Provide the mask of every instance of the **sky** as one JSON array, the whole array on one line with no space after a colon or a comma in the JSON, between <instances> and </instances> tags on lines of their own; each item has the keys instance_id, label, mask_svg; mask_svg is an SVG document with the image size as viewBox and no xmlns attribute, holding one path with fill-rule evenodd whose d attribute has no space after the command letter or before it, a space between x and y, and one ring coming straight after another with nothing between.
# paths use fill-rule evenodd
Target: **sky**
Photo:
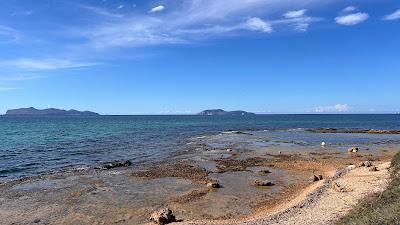
<instances>
[{"instance_id":1,"label":"sky","mask_svg":"<svg viewBox=\"0 0 400 225\"><path fill-rule=\"evenodd\" d=\"M191 114L207 109L243 110L260 113L400 113L400 1L395 0L152 0L9 0L0 2L0 115L8 109L26 107L89 110L105 114Z\"/></svg>"}]
</instances>

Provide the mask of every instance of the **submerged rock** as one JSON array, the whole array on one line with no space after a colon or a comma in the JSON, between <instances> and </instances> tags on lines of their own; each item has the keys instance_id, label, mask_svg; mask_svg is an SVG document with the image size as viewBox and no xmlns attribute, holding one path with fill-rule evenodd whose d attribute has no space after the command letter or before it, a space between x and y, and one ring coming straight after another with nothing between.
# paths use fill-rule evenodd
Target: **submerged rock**
<instances>
[{"instance_id":1,"label":"submerged rock","mask_svg":"<svg viewBox=\"0 0 400 225\"><path fill-rule=\"evenodd\" d=\"M177 221L174 214L173 213L169 208L163 208L165 209L161 209L152 213L150 219L153 223L161 225L168 224L173 222L177 222Z\"/></svg>"},{"instance_id":2,"label":"submerged rock","mask_svg":"<svg viewBox=\"0 0 400 225\"><path fill-rule=\"evenodd\" d=\"M267 180L264 180L256 179L254 182L255 185L258 186L272 186L275 185L271 182Z\"/></svg>"},{"instance_id":3,"label":"submerged rock","mask_svg":"<svg viewBox=\"0 0 400 225\"><path fill-rule=\"evenodd\" d=\"M210 188L221 188L221 185L217 182L209 182L208 184L207 182L207 187Z\"/></svg>"},{"instance_id":4,"label":"submerged rock","mask_svg":"<svg viewBox=\"0 0 400 225\"><path fill-rule=\"evenodd\" d=\"M350 153L355 153L359 151L359 148L357 147L351 147L353 148L349 148L348 151Z\"/></svg>"},{"instance_id":5,"label":"submerged rock","mask_svg":"<svg viewBox=\"0 0 400 225\"><path fill-rule=\"evenodd\" d=\"M126 160L124 161L117 161L106 163L98 167L95 168L98 169L102 169L106 170L120 167L127 167L133 164L131 162L130 160Z\"/></svg>"}]
</instances>

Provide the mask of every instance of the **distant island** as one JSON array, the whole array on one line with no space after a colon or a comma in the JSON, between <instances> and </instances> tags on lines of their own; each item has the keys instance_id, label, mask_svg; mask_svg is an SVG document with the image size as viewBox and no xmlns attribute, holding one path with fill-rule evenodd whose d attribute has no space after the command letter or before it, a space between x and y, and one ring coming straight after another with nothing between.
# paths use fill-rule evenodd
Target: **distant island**
<instances>
[{"instance_id":1,"label":"distant island","mask_svg":"<svg viewBox=\"0 0 400 225\"><path fill-rule=\"evenodd\" d=\"M31 107L29 108L11 109L7 111L5 115L8 116L99 116L99 114L94 112L88 111L79 111L71 109L72 110L66 110L53 108L43 109L38 109Z\"/></svg>"},{"instance_id":2,"label":"distant island","mask_svg":"<svg viewBox=\"0 0 400 225\"><path fill-rule=\"evenodd\" d=\"M252 116L256 114L254 113L238 110L239 111L227 111L220 109L213 109L211 110L205 110L197 114L197 115L206 116Z\"/></svg>"}]
</instances>

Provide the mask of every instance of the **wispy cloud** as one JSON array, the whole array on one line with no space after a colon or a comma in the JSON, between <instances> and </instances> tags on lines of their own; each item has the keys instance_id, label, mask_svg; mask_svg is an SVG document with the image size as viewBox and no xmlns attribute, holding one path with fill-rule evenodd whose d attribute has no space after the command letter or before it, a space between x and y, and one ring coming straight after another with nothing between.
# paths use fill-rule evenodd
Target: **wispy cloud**
<instances>
[{"instance_id":1,"label":"wispy cloud","mask_svg":"<svg viewBox=\"0 0 400 225\"><path fill-rule=\"evenodd\" d=\"M341 113L347 112L349 111L351 107L347 104L334 104L336 105L328 106L323 106L315 107L313 111L317 113L336 113L334 112Z\"/></svg>"},{"instance_id":2,"label":"wispy cloud","mask_svg":"<svg viewBox=\"0 0 400 225\"><path fill-rule=\"evenodd\" d=\"M11 87L1 87L0 85L0 90L1 92L5 91L9 91L20 90L23 88Z\"/></svg>"},{"instance_id":3,"label":"wispy cloud","mask_svg":"<svg viewBox=\"0 0 400 225\"><path fill-rule=\"evenodd\" d=\"M86 5L78 5L79 7L88 11L94 14L101 16L113 18L121 18L124 16L121 14L113 13L103 8L97 7Z\"/></svg>"},{"instance_id":4,"label":"wispy cloud","mask_svg":"<svg viewBox=\"0 0 400 225\"><path fill-rule=\"evenodd\" d=\"M369 15L367 13L361 12L353 12L357 10L357 7L353 6L348 6L342 10L342 15L336 17L335 20L336 23L341 25L350 26L356 25L365 21L369 18Z\"/></svg>"},{"instance_id":5,"label":"wispy cloud","mask_svg":"<svg viewBox=\"0 0 400 225\"><path fill-rule=\"evenodd\" d=\"M127 15L115 22L104 20L98 24L83 28L81 27L72 31L72 35L87 40L86 45L91 46L97 49L104 49L116 47L125 48L164 44L176 44L191 43L202 40L212 38L218 38L233 35L249 35L249 31L256 33L269 33L276 30L278 31L280 27L289 26L298 31L306 31L310 24L321 19L305 15L308 10L304 9L287 12L282 19L275 19L271 18L277 8L291 8L297 5L311 5L316 1L312 0L308 1L300 0L295 3L290 4L284 1L246 0L236 0L228 3L224 0L189 0L172 5L166 13L160 14L153 13L165 10L167 6L161 5L153 8L147 13L138 13L129 16Z\"/></svg>"},{"instance_id":6,"label":"wispy cloud","mask_svg":"<svg viewBox=\"0 0 400 225\"><path fill-rule=\"evenodd\" d=\"M19 40L21 35L22 34L18 31L10 27L6 26L0 25L0 44L6 44L11 42L15 42Z\"/></svg>"},{"instance_id":7,"label":"wispy cloud","mask_svg":"<svg viewBox=\"0 0 400 225\"><path fill-rule=\"evenodd\" d=\"M18 75L14 75L6 76L4 78L0 78L0 80L9 81L21 81L34 80L43 78L43 76L35 74L22 74Z\"/></svg>"},{"instance_id":8,"label":"wispy cloud","mask_svg":"<svg viewBox=\"0 0 400 225\"><path fill-rule=\"evenodd\" d=\"M22 58L20 59L4 61L0 61L0 67L14 67L19 69L28 70L49 70L64 69L83 68L93 66L99 64L97 63L87 63L77 62L61 59L34 59Z\"/></svg>"},{"instance_id":9,"label":"wispy cloud","mask_svg":"<svg viewBox=\"0 0 400 225\"><path fill-rule=\"evenodd\" d=\"M390 14L385 16L383 19L386 20L396 20L400 19L400 9Z\"/></svg>"},{"instance_id":10,"label":"wispy cloud","mask_svg":"<svg viewBox=\"0 0 400 225\"><path fill-rule=\"evenodd\" d=\"M165 10L165 7L162 5L158 5L160 6L157 6L151 9L149 12L150 13L160 12Z\"/></svg>"}]
</instances>

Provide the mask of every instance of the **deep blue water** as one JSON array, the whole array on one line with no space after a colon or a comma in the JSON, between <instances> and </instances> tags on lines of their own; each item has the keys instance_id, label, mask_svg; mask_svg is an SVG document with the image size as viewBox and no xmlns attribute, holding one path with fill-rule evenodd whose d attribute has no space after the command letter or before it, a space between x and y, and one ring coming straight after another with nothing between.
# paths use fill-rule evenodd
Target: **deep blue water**
<instances>
[{"instance_id":1,"label":"deep blue water","mask_svg":"<svg viewBox=\"0 0 400 225\"><path fill-rule=\"evenodd\" d=\"M187 138L230 130L280 130L300 128L326 127L335 128L360 128L394 130L400 130L400 115L259 115L252 117L163 116L115 116L54 118L56 117L0 117L0 179L13 179L21 177L34 175L71 166L88 165L95 165L101 162L123 159L129 159L137 164L164 159L169 156L182 152L185 148L183 141ZM276 138L285 140L298 139L303 136L296 132L283 132L281 136L277 131ZM349 135L337 134L338 138L343 137L343 141L350 140ZM380 136L380 138L396 139L400 136ZM314 137L308 134L306 138Z\"/></svg>"}]
</instances>

